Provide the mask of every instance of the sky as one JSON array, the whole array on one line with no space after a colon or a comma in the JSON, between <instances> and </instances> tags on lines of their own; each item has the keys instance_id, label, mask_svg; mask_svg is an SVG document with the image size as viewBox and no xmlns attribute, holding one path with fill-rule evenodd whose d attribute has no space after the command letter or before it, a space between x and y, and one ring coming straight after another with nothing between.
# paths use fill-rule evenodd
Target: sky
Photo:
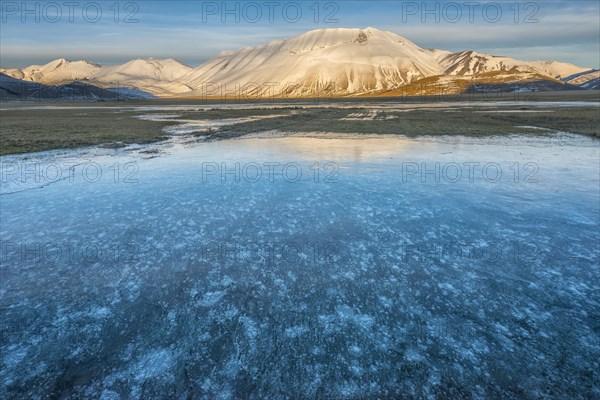
<instances>
[{"instance_id":1,"label":"sky","mask_svg":"<svg viewBox=\"0 0 600 400\"><path fill-rule=\"evenodd\" d=\"M44 64L57 58L84 59L104 65L117 64L136 58L174 58L192 66L197 66L221 52L262 44L269 41L289 38L313 29L346 27L351 28L372 27L395 32L423 47L458 51L469 49L526 60L554 60L573 63L583 67L600 68L600 0L574 1L461 1L354 1L350 0L336 1L201 1L197 0L175 1L143 0L139 1L97 0L18 1L0 0L0 66L4 68L19 68L33 64Z\"/></svg>"}]
</instances>

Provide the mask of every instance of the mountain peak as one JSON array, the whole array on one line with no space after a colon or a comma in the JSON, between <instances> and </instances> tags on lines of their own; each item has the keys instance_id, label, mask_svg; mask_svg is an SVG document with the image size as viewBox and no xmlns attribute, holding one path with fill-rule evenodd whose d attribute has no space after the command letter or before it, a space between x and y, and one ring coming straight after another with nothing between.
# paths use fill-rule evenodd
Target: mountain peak
<instances>
[{"instance_id":1,"label":"mountain peak","mask_svg":"<svg viewBox=\"0 0 600 400\"><path fill-rule=\"evenodd\" d=\"M361 34L365 35L369 38L374 37L385 38L389 39L391 37L395 38L398 37L404 39L399 35L390 31L386 31L371 27L367 27L365 28L323 28L311 30L293 38L287 40L292 40L297 38L310 37L321 37L325 39L336 38L343 38L347 40L352 37L356 38Z\"/></svg>"},{"instance_id":2,"label":"mountain peak","mask_svg":"<svg viewBox=\"0 0 600 400\"><path fill-rule=\"evenodd\" d=\"M271 47L280 47L280 50L292 54L300 54L310 51L315 51L320 52L325 49L329 49L345 47L349 45L353 48L358 45L364 47L377 48L383 52L383 47L395 48L399 46L407 46L415 51L424 51L410 41L392 32L385 31L374 28L368 27L366 28L327 28L312 30L298 36L282 41L271 42L266 46ZM346 50L350 51L350 47Z\"/></svg>"},{"instance_id":3,"label":"mountain peak","mask_svg":"<svg viewBox=\"0 0 600 400\"><path fill-rule=\"evenodd\" d=\"M66 59L67 58L59 58L54 60L53 60L44 65L44 67L50 67L55 68L59 67L63 65L67 65L71 63L71 61Z\"/></svg>"},{"instance_id":4,"label":"mountain peak","mask_svg":"<svg viewBox=\"0 0 600 400\"><path fill-rule=\"evenodd\" d=\"M55 69L59 67L66 68L73 66L86 67L86 66L95 67L100 67L100 65L84 60L73 61L65 58L59 58L48 63L42 66L42 68L48 68Z\"/></svg>"}]
</instances>

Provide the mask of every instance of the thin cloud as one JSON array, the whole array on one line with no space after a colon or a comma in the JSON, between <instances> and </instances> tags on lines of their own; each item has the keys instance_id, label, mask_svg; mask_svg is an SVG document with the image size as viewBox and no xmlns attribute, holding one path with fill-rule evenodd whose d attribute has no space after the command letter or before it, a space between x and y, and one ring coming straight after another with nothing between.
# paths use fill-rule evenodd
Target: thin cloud
<instances>
[{"instance_id":1,"label":"thin cloud","mask_svg":"<svg viewBox=\"0 0 600 400\"><path fill-rule=\"evenodd\" d=\"M78 21L72 24L24 24L13 21L0 24L2 32L0 44L2 52L2 66L23 66L27 63L38 63L58 57L83 58L102 63L123 62L135 57L177 58L191 65L197 65L224 50L235 50L295 36L309 30L320 28L371 26L395 32L424 47L445 49L453 51L471 49L527 59L556 59L599 67L600 5L596 2L570 2L556 1L539 3L538 24L514 23L508 15L497 24L487 23L481 19L472 24L467 22L453 24L444 21L421 23L420 18L413 18L402 24L401 6L391 6L392 2L370 2L346 1L339 3L338 24L315 23L308 14L297 23L287 23L280 18L273 23L221 23L220 18L213 18L207 23L202 22L201 8L196 2L140 3L140 9L136 17L140 22L136 24L116 24L108 18L97 24L91 24ZM513 3L501 3L506 7Z\"/></svg>"}]
</instances>

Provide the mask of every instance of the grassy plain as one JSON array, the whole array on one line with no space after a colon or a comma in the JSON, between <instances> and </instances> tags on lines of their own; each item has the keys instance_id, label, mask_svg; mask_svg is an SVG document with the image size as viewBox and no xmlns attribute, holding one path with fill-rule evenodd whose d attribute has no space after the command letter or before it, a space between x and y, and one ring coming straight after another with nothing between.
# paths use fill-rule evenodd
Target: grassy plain
<instances>
[{"instance_id":1,"label":"grassy plain","mask_svg":"<svg viewBox=\"0 0 600 400\"><path fill-rule=\"evenodd\" d=\"M0 108L0 155L23 153L97 145L116 147L134 143L152 143L168 138L163 128L177 123L140 120L136 116L152 114L173 114L182 119L195 120L199 119L214 120L266 115L278 115L272 118L255 120L227 126L210 132L210 139L228 139L246 134L275 130L287 132L321 132L371 134L399 134L408 136L431 135L455 135L478 136L517 134L549 134L557 132L568 132L600 137L600 107L576 102L599 102L598 91L572 92L561 92L506 94L499 96L465 97L461 96L339 99L317 99L229 102L224 104L214 100L185 100L171 99L119 102L87 103L61 102L33 102L1 103ZM164 106L175 106L171 109L160 110ZM571 102L567 108L563 102ZM186 110L176 109L184 105Z\"/></svg>"}]
</instances>

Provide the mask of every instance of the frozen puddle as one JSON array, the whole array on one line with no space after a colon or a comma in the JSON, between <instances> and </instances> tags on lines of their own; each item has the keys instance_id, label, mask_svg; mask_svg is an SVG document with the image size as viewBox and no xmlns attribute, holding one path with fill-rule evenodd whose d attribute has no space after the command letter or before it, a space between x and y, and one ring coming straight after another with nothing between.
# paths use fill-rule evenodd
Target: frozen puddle
<instances>
[{"instance_id":1,"label":"frozen puddle","mask_svg":"<svg viewBox=\"0 0 600 400\"><path fill-rule=\"evenodd\" d=\"M1 157L2 163L36 163L49 174L51 163L75 163L77 178L58 180L49 185L27 184L35 175L10 173L24 185L1 195L1 286L0 390L6 398L124 399L187 398L598 398L598 361L600 357L599 140L577 136L409 139L395 136L311 134L301 135L279 134L184 145L176 143L162 146L160 157L144 158L134 151L93 149L41 155ZM102 173L98 180L79 176L87 164L96 163ZM175 113L159 116L173 121L179 118Z\"/></svg>"},{"instance_id":2,"label":"frozen puddle","mask_svg":"<svg viewBox=\"0 0 600 400\"><path fill-rule=\"evenodd\" d=\"M182 115L174 114L148 114L146 115L142 115L135 117L138 119L146 121L150 121L167 122L173 121L174 118L180 118L181 116Z\"/></svg>"},{"instance_id":3,"label":"frozen puddle","mask_svg":"<svg viewBox=\"0 0 600 400\"><path fill-rule=\"evenodd\" d=\"M201 120L179 119L181 115L169 114L150 114L138 116L135 118L148 121L171 122L178 123L178 125L169 126L164 128L164 132L173 135L188 135L195 133L209 132L213 129L218 129L222 127L232 125L253 121L265 119L281 117L283 115L276 115L255 116L244 118L236 118L212 120Z\"/></svg>"},{"instance_id":4,"label":"frozen puddle","mask_svg":"<svg viewBox=\"0 0 600 400\"><path fill-rule=\"evenodd\" d=\"M342 120L348 120L365 121L379 119L384 119L386 120L399 118L396 116L385 116L379 117L382 113L377 110L371 110L364 113L352 113L348 115L349 116L341 119ZM408 110L402 110L405 111L413 111L410 109Z\"/></svg>"}]
</instances>

